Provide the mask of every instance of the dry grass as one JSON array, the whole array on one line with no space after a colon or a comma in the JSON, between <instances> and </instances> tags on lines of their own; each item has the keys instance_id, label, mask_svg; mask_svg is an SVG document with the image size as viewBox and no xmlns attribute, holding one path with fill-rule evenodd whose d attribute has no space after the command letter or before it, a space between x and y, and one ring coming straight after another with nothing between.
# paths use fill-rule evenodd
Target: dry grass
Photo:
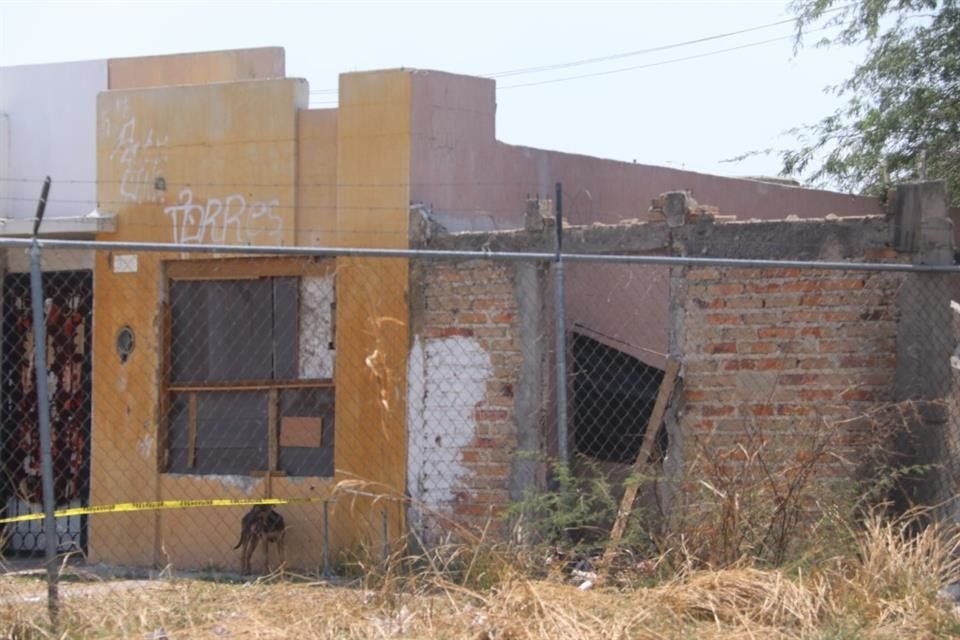
<instances>
[{"instance_id":1,"label":"dry grass","mask_svg":"<svg viewBox=\"0 0 960 640\"><path fill-rule=\"evenodd\" d=\"M396 572L367 577L366 584L338 588L323 583L274 578L248 583L221 583L176 577L151 581L74 581L62 583L62 637L47 631L43 581L14 575L0 578L0 628L6 638L395 638L551 639L628 638L786 638L925 638L960 637L960 615L937 595L938 588L960 579L960 536L933 527L911 534L911 521L871 519L857 536L858 550L855 557L841 557L805 573L743 567L716 571L692 571L646 588L619 589L609 586L583 591L561 581L534 581L507 569L499 560L489 572L497 581L485 589L470 589L435 571L405 577Z\"/></svg>"}]
</instances>

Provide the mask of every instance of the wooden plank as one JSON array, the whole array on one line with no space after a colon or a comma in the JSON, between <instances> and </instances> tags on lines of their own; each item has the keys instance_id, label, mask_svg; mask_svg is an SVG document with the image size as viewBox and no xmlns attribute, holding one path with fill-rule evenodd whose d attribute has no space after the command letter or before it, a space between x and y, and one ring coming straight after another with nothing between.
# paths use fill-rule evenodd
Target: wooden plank
<instances>
[{"instance_id":1,"label":"wooden plank","mask_svg":"<svg viewBox=\"0 0 960 640\"><path fill-rule=\"evenodd\" d=\"M172 344L172 306L166 297L161 304L162 324L159 348L157 353L161 373L160 378L161 389L158 396L159 410L157 445L156 470L157 474L163 473L169 468L169 427L170 395L167 390L170 381L171 371L170 345ZM159 491L159 482L156 489Z\"/></svg>"},{"instance_id":2,"label":"wooden plank","mask_svg":"<svg viewBox=\"0 0 960 640\"><path fill-rule=\"evenodd\" d=\"M171 279L182 280L246 279L270 277L326 276L334 272L335 266L335 259L323 258L287 258L225 257L217 260L184 260L170 261L165 264L166 276Z\"/></svg>"},{"instance_id":3,"label":"wooden plank","mask_svg":"<svg viewBox=\"0 0 960 640\"><path fill-rule=\"evenodd\" d=\"M188 400L188 438L187 459L186 463L188 468L192 469L195 467L198 424L198 408L197 395L194 393L189 395Z\"/></svg>"},{"instance_id":4,"label":"wooden plank","mask_svg":"<svg viewBox=\"0 0 960 640\"><path fill-rule=\"evenodd\" d=\"M169 431L169 413L172 399L166 388L170 381L171 367L170 346L172 342L172 306L169 301L168 290L161 290L160 295L162 320L157 357L160 368L160 387L158 396L159 414L158 412L155 469L155 477L153 499L160 502L163 498L159 477L168 470L170 464ZM153 566L162 566L163 549L162 518L161 510L156 510L153 516Z\"/></svg>"},{"instance_id":5,"label":"wooden plank","mask_svg":"<svg viewBox=\"0 0 960 640\"><path fill-rule=\"evenodd\" d=\"M279 405L279 393L277 389L271 389L268 395L268 466L265 478L265 490L267 499L273 497L273 478L277 470L279 454L278 423Z\"/></svg>"},{"instance_id":6,"label":"wooden plank","mask_svg":"<svg viewBox=\"0 0 960 640\"><path fill-rule=\"evenodd\" d=\"M281 418L280 441L280 447L298 447L319 448L322 444L323 418L319 417L285 417Z\"/></svg>"},{"instance_id":7,"label":"wooden plank","mask_svg":"<svg viewBox=\"0 0 960 640\"><path fill-rule=\"evenodd\" d=\"M185 385L169 385L168 390L172 392L187 393L203 393L241 391L267 391L277 389L311 389L334 388L333 380L325 379L314 379L316 380L282 381L271 382L265 381L235 382L225 383L209 383Z\"/></svg>"},{"instance_id":8,"label":"wooden plank","mask_svg":"<svg viewBox=\"0 0 960 640\"><path fill-rule=\"evenodd\" d=\"M250 471L249 474L252 477L264 478L273 477L286 477L288 476L287 472L281 470L271 471L263 470L259 470L255 469Z\"/></svg>"},{"instance_id":9,"label":"wooden plank","mask_svg":"<svg viewBox=\"0 0 960 640\"><path fill-rule=\"evenodd\" d=\"M279 449L278 424L279 404L279 392L275 389L271 389L268 396L268 471L272 472L277 470L278 465Z\"/></svg>"},{"instance_id":10,"label":"wooden plank","mask_svg":"<svg viewBox=\"0 0 960 640\"><path fill-rule=\"evenodd\" d=\"M331 321L330 334L330 340L329 347L335 350L337 330L336 285L334 282L333 299L330 305L330 317Z\"/></svg>"},{"instance_id":11,"label":"wooden plank","mask_svg":"<svg viewBox=\"0 0 960 640\"><path fill-rule=\"evenodd\" d=\"M641 447L636 459L631 467L630 476L637 476L646 466L666 411L667 405L672 394L680 367L680 361L674 358L668 358L664 377L657 396L654 407L647 425ZM623 535L639 489L639 482L635 482L626 487L616 519L612 528L609 542L601 561L601 572L605 573L616 552Z\"/></svg>"}]
</instances>

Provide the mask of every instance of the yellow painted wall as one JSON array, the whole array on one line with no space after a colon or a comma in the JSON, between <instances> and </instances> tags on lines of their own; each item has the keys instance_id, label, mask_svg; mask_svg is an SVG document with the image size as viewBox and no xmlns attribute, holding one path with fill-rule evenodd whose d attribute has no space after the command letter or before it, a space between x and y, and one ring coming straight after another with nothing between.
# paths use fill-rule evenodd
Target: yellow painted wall
<instances>
[{"instance_id":1,"label":"yellow painted wall","mask_svg":"<svg viewBox=\"0 0 960 640\"><path fill-rule=\"evenodd\" d=\"M91 467L90 504L97 505L153 499L158 496L156 469L157 408L153 402L157 393L157 336L153 328L158 319L156 300L160 277L155 260L141 258L138 273L112 275L110 255L97 251L94 273L94 304ZM89 557L92 562L106 561L124 565L153 564L156 520L152 512L113 514L89 517ZM123 325L130 325L136 333L137 344L134 352L125 364L121 364L114 348L116 334Z\"/></svg>"},{"instance_id":2,"label":"yellow painted wall","mask_svg":"<svg viewBox=\"0 0 960 640\"><path fill-rule=\"evenodd\" d=\"M112 90L250 80L283 78L285 74L285 55L283 47L265 47L261 48L112 59L108 62L108 87Z\"/></svg>"},{"instance_id":3,"label":"yellow painted wall","mask_svg":"<svg viewBox=\"0 0 960 640\"><path fill-rule=\"evenodd\" d=\"M332 109L300 111L298 117L298 165L296 226L296 245L301 246L334 246L337 241L337 109Z\"/></svg>"},{"instance_id":4,"label":"yellow painted wall","mask_svg":"<svg viewBox=\"0 0 960 640\"><path fill-rule=\"evenodd\" d=\"M305 81L288 79L107 92L98 97L98 200L102 208L118 214L117 232L98 236L103 240L182 242L222 242L228 244L292 244L294 238L297 110L306 107L308 91ZM157 455L163 274L161 260L177 256L140 253L135 272L115 272L125 256L99 253L95 269L95 306L91 504L108 504L127 500L176 499L239 494L236 490L207 481L179 481L158 475ZM187 512L143 512L90 518L90 560L124 564L161 564L181 558L217 557L235 531L243 509L195 511L189 527L181 520ZM116 334L124 324L135 330L136 351L122 364L114 348ZM206 541L210 548L194 549L185 557L183 549ZM255 481L248 492L256 498L265 494ZM217 532L217 540L203 538Z\"/></svg>"},{"instance_id":5,"label":"yellow painted wall","mask_svg":"<svg viewBox=\"0 0 960 640\"><path fill-rule=\"evenodd\" d=\"M408 246L411 85L408 71L348 74L341 79L341 109L306 111L307 87L301 80L279 80L113 91L101 95L98 104L98 197L101 207L118 215L117 233L100 235L102 240L321 245L404 248ZM337 259L335 478L274 478L269 489L265 480L161 474L158 463L164 275L163 261L182 259L186 254L138 254L135 272L117 272L126 255L98 254L95 272L94 419L91 503L102 504L132 500L278 496L326 496L341 480L364 480L368 492L402 495L406 484L406 369L409 346L408 261L358 258ZM184 567L220 566L238 569L239 553L232 549L244 507L118 514L90 518L90 557L93 562ZM349 493L340 495L330 509L333 553L362 545L381 550L385 524L391 543L403 536L404 508L398 501L379 501ZM322 557L322 504L282 506L289 527L288 556L294 566L317 567ZM138 338L134 354L123 364L113 348L118 330L127 324Z\"/></svg>"},{"instance_id":6,"label":"yellow painted wall","mask_svg":"<svg viewBox=\"0 0 960 640\"><path fill-rule=\"evenodd\" d=\"M340 257L337 261L337 390L336 419L337 424L336 467L344 475L383 484L383 490L402 494L405 488L406 442L406 368L409 349L408 260ZM409 187L411 132L411 77L408 71L387 71L341 75L339 94L337 164L339 190L337 208L338 245L342 246L376 248L407 248L409 240ZM390 538L403 530L403 510L395 503L373 504L361 502L356 507L376 521L385 509ZM369 534L369 525L354 520L356 535Z\"/></svg>"},{"instance_id":7,"label":"yellow painted wall","mask_svg":"<svg viewBox=\"0 0 960 640\"><path fill-rule=\"evenodd\" d=\"M408 246L411 115L411 72L397 70L345 74L340 77L338 121L338 171L339 197L337 219L341 246L358 247L404 248Z\"/></svg>"},{"instance_id":8,"label":"yellow painted wall","mask_svg":"<svg viewBox=\"0 0 960 640\"><path fill-rule=\"evenodd\" d=\"M408 242L411 79L405 71L346 74L341 78L340 108L299 112L298 193L296 220L296 244L305 246L376 247L407 248ZM405 427L406 360L408 351L407 260L336 259L337 325L335 483L308 483L292 478L273 479L273 495L309 496L332 489L333 484L357 480L362 491L402 496L405 489L406 438ZM333 553L362 546L375 551L382 548L384 523L392 543L403 534L403 504L341 492L331 506L331 543ZM308 544L322 520L322 504L283 506L285 517L313 530L290 533ZM296 562L297 541L291 542L292 562Z\"/></svg>"},{"instance_id":9,"label":"yellow painted wall","mask_svg":"<svg viewBox=\"0 0 960 640\"><path fill-rule=\"evenodd\" d=\"M309 95L305 80L285 79L105 92L98 97L98 199L101 207L118 214L117 231L104 238L163 242L292 245L294 237L296 162L296 109L305 106Z\"/></svg>"}]
</instances>

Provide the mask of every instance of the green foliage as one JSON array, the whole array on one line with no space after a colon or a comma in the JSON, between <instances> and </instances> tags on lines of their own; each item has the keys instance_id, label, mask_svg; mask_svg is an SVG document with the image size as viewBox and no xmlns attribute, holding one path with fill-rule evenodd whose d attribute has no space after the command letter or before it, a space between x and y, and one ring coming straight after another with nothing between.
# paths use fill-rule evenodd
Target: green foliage
<instances>
[{"instance_id":1,"label":"green foliage","mask_svg":"<svg viewBox=\"0 0 960 640\"><path fill-rule=\"evenodd\" d=\"M598 552L604 548L609 538L609 533L619 508L619 500L607 478L596 470L586 475L575 475L568 466L556 462L552 464L552 484L548 489L527 489L523 499L511 505L503 515L514 523L515 530L524 543L531 543L536 546L549 546L568 552L589 554ZM636 505L630 516L621 547L627 549L652 546L643 523L646 514ZM630 477L626 482L642 482L642 478Z\"/></svg>"},{"instance_id":2,"label":"green foliage","mask_svg":"<svg viewBox=\"0 0 960 640\"><path fill-rule=\"evenodd\" d=\"M798 17L797 45L812 24L838 25L843 28L831 44L838 45L868 42L867 58L856 68L852 77L832 90L847 101L845 105L816 124L793 131L800 135L801 147L781 152L783 175L799 175L815 185L837 185L852 192L882 195L891 184L914 179L944 179L955 204L960 202L960 22L960 7L955 0L862 0L843 6L835 0L795 0L791 6Z\"/></svg>"}]
</instances>

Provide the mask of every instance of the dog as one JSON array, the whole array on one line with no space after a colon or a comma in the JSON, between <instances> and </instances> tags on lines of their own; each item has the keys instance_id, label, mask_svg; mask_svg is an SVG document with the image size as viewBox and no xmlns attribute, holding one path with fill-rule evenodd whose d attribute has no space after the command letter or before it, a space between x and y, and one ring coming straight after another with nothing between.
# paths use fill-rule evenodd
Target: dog
<instances>
[{"instance_id":1,"label":"dog","mask_svg":"<svg viewBox=\"0 0 960 640\"><path fill-rule=\"evenodd\" d=\"M269 505L256 505L242 517L240 539L234 549L242 547L241 558L241 572L245 575L251 574L251 558L260 541L263 541L265 560L265 570L269 572L269 543L275 543L279 551L281 567L285 566L286 562L285 551L285 535L286 529L283 517Z\"/></svg>"}]
</instances>

